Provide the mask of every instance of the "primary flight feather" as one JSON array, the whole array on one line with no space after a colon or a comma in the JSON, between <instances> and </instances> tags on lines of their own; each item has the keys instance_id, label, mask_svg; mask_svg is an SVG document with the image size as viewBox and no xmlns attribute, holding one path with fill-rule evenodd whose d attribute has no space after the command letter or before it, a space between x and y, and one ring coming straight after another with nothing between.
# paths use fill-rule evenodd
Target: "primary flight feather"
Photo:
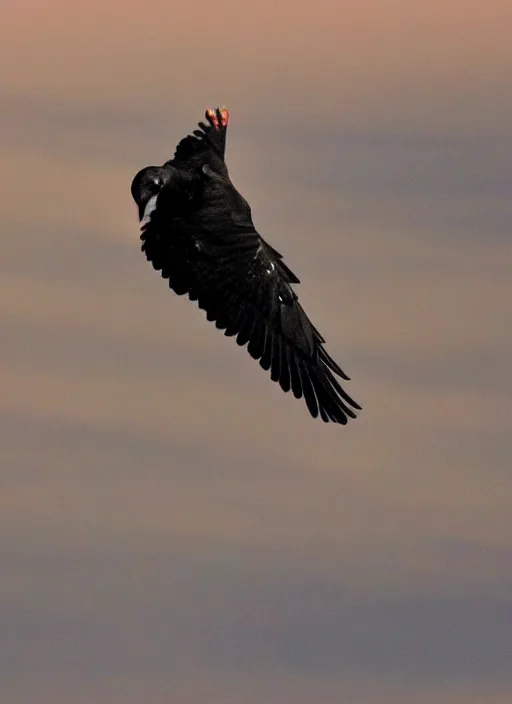
<instances>
[{"instance_id":1,"label":"primary flight feather","mask_svg":"<svg viewBox=\"0 0 512 704\"><path fill-rule=\"evenodd\" d=\"M283 261L282 255L259 235L252 222L250 206L232 184L224 158L229 114L226 108L205 111L206 124L200 121L199 128L179 142L173 158L160 166L149 166L138 172L131 185L131 193L138 207L143 252L178 295L186 294L206 312L206 317L228 336L236 336L237 344L244 346L285 392L291 391L296 398L304 398L311 415L327 422L345 424L362 408L346 392L336 377L350 379L324 349L324 339L306 315L292 286L300 281Z\"/></svg>"}]
</instances>

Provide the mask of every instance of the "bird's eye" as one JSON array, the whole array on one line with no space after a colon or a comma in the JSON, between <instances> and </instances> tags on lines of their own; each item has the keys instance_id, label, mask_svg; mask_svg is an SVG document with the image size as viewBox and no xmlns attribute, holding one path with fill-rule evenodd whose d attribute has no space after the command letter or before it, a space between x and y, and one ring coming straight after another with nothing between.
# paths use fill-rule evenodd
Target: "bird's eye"
<instances>
[{"instance_id":1,"label":"bird's eye","mask_svg":"<svg viewBox=\"0 0 512 704\"><path fill-rule=\"evenodd\" d=\"M161 189L163 185L163 181L161 177L159 176L154 176L152 177L151 177L148 183L148 189L151 194L158 194Z\"/></svg>"}]
</instances>

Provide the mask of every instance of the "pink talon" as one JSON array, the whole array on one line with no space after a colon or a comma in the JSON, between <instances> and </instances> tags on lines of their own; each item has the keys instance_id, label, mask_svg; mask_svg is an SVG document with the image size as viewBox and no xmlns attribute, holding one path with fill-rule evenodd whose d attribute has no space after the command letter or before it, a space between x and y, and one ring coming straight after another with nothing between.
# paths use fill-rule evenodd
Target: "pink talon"
<instances>
[{"instance_id":1,"label":"pink talon","mask_svg":"<svg viewBox=\"0 0 512 704\"><path fill-rule=\"evenodd\" d=\"M222 127L227 127L229 120L229 113L228 109L224 106L223 106L219 108L219 111L221 115L221 121Z\"/></svg>"}]
</instances>

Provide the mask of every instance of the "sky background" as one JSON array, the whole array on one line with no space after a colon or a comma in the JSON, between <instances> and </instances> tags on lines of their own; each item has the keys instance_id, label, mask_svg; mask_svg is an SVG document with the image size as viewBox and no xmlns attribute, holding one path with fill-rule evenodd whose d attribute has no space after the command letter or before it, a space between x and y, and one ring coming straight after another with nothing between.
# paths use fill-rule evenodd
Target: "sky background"
<instances>
[{"instance_id":1,"label":"sky background","mask_svg":"<svg viewBox=\"0 0 512 704\"><path fill-rule=\"evenodd\" d=\"M512 92L512 7L507 0L259 1L178 2L3 0L0 6L0 139L2 166L0 289L0 565L0 700L6 704L225 704L311 704L506 704L512 701L512 373ZM256 226L299 276L301 302L327 340L327 349L352 378L347 390L365 407L361 417L344 428L311 420L304 404L281 392L250 357L208 323L192 303L173 295L141 254L130 182L139 168L171 158L176 142L202 118L205 107L226 103L232 114L227 155L232 179L251 204Z\"/></svg>"}]
</instances>

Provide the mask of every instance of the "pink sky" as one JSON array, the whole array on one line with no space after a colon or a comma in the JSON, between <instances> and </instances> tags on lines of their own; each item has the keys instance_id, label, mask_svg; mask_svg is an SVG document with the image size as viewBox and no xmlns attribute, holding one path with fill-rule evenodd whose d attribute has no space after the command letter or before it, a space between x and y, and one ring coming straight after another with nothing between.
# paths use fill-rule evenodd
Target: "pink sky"
<instances>
[{"instance_id":1,"label":"pink sky","mask_svg":"<svg viewBox=\"0 0 512 704\"><path fill-rule=\"evenodd\" d=\"M7 614L7 677L0 672L0 700L15 704L31 702L117 704L203 702L347 702L505 704L512 699L512 681L508 670L511 560L510 515L510 357L512 353L510 259L512 9L508 2L365 2L154 2L37 2L3 3L0 31L1 143L5 182L0 208L5 241L0 282L3 378L0 406L4 450L0 518L5 573L0 586L0 612ZM349 389L366 410L345 430L314 423L301 405L278 391L246 354L208 325L192 304L171 294L138 251L136 214L128 190L137 169L169 158L178 139L195 126L207 104L231 107L228 159L232 177L251 204L256 225L301 278L300 299L328 342L328 349L352 377Z\"/></svg>"}]
</instances>

